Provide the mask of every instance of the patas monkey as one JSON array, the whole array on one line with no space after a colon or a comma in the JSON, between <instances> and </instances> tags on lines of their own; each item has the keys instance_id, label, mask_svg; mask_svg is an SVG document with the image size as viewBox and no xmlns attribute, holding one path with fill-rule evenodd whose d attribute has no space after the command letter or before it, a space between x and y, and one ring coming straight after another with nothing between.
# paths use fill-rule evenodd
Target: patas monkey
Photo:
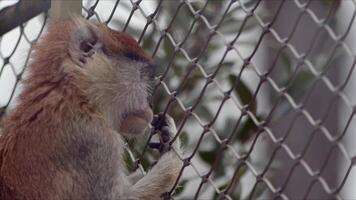
<instances>
[{"instance_id":1,"label":"patas monkey","mask_svg":"<svg viewBox=\"0 0 356 200\"><path fill-rule=\"evenodd\" d=\"M152 80L152 67L150 59L134 39L125 33L114 31L101 24L95 24L79 18L70 21L57 23L50 26L46 35L35 45L29 70L29 75L24 82L24 87L17 106L7 118L0 140L0 199L5 200L11 199L48 200L91 199L95 200L160 199L162 194L171 190L182 166L182 162L173 151L165 152L155 166L142 178L135 183L124 172L123 161L124 143L120 133L139 134L143 132L152 119L152 112L148 103L149 93L149 85ZM174 134L175 130L174 122L168 118L169 134ZM175 148L179 148L179 142L175 144Z\"/></svg>"}]
</instances>

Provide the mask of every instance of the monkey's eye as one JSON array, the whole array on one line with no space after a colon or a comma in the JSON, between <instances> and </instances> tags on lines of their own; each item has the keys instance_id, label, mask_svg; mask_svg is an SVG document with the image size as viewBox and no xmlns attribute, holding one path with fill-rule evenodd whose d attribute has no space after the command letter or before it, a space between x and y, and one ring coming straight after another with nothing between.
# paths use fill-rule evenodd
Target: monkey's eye
<instances>
[{"instance_id":1,"label":"monkey's eye","mask_svg":"<svg viewBox=\"0 0 356 200\"><path fill-rule=\"evenodd\" d=\"M131 60L137 61L140 62L147 62L148 60L140 55L135 53L127 52L129 53L126 53L123 55Z\"/></svg>"}]
</instances>

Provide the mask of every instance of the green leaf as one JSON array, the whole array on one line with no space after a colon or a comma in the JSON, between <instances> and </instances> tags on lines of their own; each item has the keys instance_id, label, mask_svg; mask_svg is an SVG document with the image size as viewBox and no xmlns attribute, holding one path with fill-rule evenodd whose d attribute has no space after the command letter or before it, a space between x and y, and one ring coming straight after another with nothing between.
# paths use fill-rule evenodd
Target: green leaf
<instances>
[{"instance_id":1,"label":"green leaf","mask_svg":"<svg viewBox=\"0 0 356 200\"><path fill-rule=\"evenodd\" d=\"M241 101L242 104L245 105L249 105L250 110L255 114L256 112L256 104L254 100L253 99L252 100L253 96L251 92L248 88L240 79L238 80L237 76L233 75L229 75L229 80L231 84L234 88L234 90Z\"/></svg>"},{"instance_id":2,"label":"green leaf","mask_svg":"<svg viewBox=\"0 0 356 200\"><path fill-rule=\"evenodd\" d=\"M322 0L322 3L326 6L330 6L334 4L334 2L339 1L341 0ZM340 2L337 2L336 5L340 5Z\"/></svg>"},{"instance_id":3,"label":"green leaf","mask_svg":"<svg viewBox=\"0 0 356 200\"><path fill-rule=\"evenodd\" d=\"M242 164L242 165L237 172L234 172L237 174L233 175L236 177L228 184L231 184L231 187L228 193L232 199L241 199L242 188L241 181L242 177L246 174L248 168L247 167L245 164Z\"/></svg>"},{"instance_id":4,"label":"green leaf","mask_svg":"<svg viewBox=\"0 0 356 200\"><path fill-rule=\"evenodd\" d=\"M177 196L181 194L184 190L188 181L189 180L183 180L179 182L179 184L175 189L174 196Z\"/></svg>"},{"instance_id":5,"label":"green leaf","mask_svg":"<svg viewBox=\"0 0 356 200\"><path fill-rule=\"evenodd\" d=\"M303 95L305 91L308 87L314 78L314 75L307 71L301 71L295 76L293 81L289 83L290 85L288 88L288 93L292 95L293 97L297 98Z\"/></svg>"},{"instance_id":6,"label":"green leaf","mask_svg":"<svg viewBox=\"0 0 356 200\"><path fill-rule=\"evenodd\" d=\"M186 131L182 131L182 132L179 136L182 146L187 146L189 142L189 138L187 132Z\"/></svg>"},{"instance_id":7,"label":"green leaf","mask_svg":"<svg viewBox=\"0 0 356 200\"><path fill-rule=\"evenodd\" d=\"M219 130L219 135L220 133L223 138L224 138L228 137L231 133L231 131L235 128L237 121L237 119L232 118L229 118L225 119L223 123L224 123L224 124L221 130Z\"/></svg>"},{"instance_id":8,"label":"green leaf","mask_svg":"<svg viewBox=\"0 0 356 200\"><path fill-rule=\"evenodd\" d=\"M249 116L248 119L243 123L242 127L239 131L237 135L237 140L241 142L242 143L246 142L256 131L257 127L253 121ZM258 117L257 117L258 119L260 118Z\"/></svg>"},{"instance_id":9,"label":"green leaf","mask_svg":"<svg viewBox=\"0 0 356 200\"><path fill-rule=\"evenodd\" d=\"M209 109L209 105L201 105L203 106L198 106L196 110L196 113L199 113L199 116L208 121L212 120L213 118L214 117Z\"/></svg>"},{"instance_id":10,"label":"green leaf","mask_svg":"<svg viewBox=\"0 0 356 200\"><path fill-rule=\"evenodd\" d=\"M202 160L207 163L211 165L211 163L212 165L217 155L217 151L213 150L214 151L201 151L198 153Z\"/></svg>"},{"instance_id":11,"label":"green leaf","mask_svg":"<svg viewBox=\"0 0 356 200\"><path fill-rule=\"evenodd\" d=\"M248 200L249 199L260 199L265 191L267 190L266 186L261 182L255 184L258 184L256 185L255 185L254 189L250 192Z\"/></svg>"},{"instance_id":12,"label":"green leaf","mask_svg":"<svg viewBox=\"0 0 356 200\"><path fill-rule=\"evenodd\" d=\"M236 31L237 33L239 29L242 23L242 22L232 17L228 18L224 21L219 30L224 34L236 34Z\"/></svg>"},{"instance_id":13,"label":"green leaf","mask_svg":"<svg viewBox=\"0 0 356 200\"><path fill-rule=\"evenodd\" d=\"M280 54L280 57L282 64L287 71L287 74L290 76L293 72L291 59L287 52L284 50L282 50ZM273 50L273 47L272 49L271 47L272 51L276 51L277 53L277 50Z\"/></svg>"}]
</instances>

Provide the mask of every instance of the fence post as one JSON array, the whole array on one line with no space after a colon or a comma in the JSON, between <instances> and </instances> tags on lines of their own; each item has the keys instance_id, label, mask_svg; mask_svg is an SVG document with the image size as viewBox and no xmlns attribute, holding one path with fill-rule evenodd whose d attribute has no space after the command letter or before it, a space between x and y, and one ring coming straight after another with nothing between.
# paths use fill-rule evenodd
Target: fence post
<instances>
[{"instance_id":1,"label":"fence post","mask_svg":"<svg viewBox=\"0 0 356 200\"><path fill-rule=\"evenodd\" d=\"M33 0L29 1L25 0L26 1L20 1L13 5L7 7L0 10L0 37L4 34L20 25L21 24L31 19L39 14L43 12L46 12L50 7L51 0ZM21 13L20 15L18 14Z\"/></svg>"},{"instance_id":2,"label":"fence post","mask_svg":"<svg viewBox=\"0 0 356 200\"><path fill-rule=\"evenodd\" d=\"M69 19L71 16L76 15L81 15L82 4L82 0L51 0L51 8L49 14L50 12L50 19L53 21L59 21Z\"/></svg>"}]
</instances>

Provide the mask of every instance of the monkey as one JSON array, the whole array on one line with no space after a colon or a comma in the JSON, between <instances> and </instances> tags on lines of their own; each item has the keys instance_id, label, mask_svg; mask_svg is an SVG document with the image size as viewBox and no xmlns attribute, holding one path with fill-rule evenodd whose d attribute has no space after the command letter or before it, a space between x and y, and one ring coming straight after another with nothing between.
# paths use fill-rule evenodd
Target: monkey
<instances>
[{"instance_id":1,"label":"monkey","mask_svg":"<svg viewBox=\"0 0 356 200\"><path fill-rule=\"evenodd\" d=\"M150 200L162 198L162 194L169 192L175 183L183 164L177 153L172 150L163 153L154 166L141 178L132 179L126 172L123 159L125 142L123 136L127 135L134 137L145 132L154 116L149 102L153 80L154 63L133 37L127 33L116 31L103 24L91 22L80 17L74 17L70 20L50 24L47 31L34 45L28 70L28 75L23 81L23 88L18 98L18 103L6 118L0 139L0 199L5 200L70 200L90 199L95 200ZM165 128L171 140L177 132L173 119L166 115ZM179 138L172 145L175 150L180 151Z\"/></svg>"}]
</instances>

